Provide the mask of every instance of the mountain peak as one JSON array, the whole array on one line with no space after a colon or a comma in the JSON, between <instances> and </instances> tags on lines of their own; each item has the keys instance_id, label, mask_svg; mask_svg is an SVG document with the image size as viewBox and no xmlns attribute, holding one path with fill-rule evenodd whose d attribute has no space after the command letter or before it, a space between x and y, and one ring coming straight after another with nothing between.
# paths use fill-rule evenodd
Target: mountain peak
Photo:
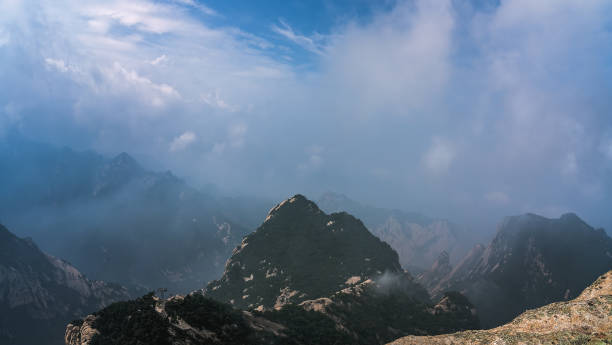
<instances>
[{"instance_id":1,"label":"mountain peak","mask_svg":"<svg viewBox=\"0 0 612 345\"><path fill-rule=\"evenodd\" d=\"M272 209L264 222L256 231L245 237L227 262L224 275L221 279L210 283L206 291L209 296L236 306L246 308L266 308L278 307L290 302L299 302L309 299L323 297L348 286L382 274L386 271L393 272L401 272L397 254L391 247L371 234L359 220L346 213L335 213L328 215L321 211L316 204L298 194L285 200Z\"/></svg>"},{"instance_id":2,"label":"mountain peak","mask_svg":"<svg viewBox=\"0 0 612 345\"><path fill-rule=\"evenodd\" d=\"M142 168L138 162L131 156L127 152L122 152L116 156L110 161L110 165L115 168L121 167L127 169L134 171L142 171Z\"/></svg>"},{"instance_id":3,"label":"mountain peak","mask_svg":"<svg viewBox=\"0 0 612 345\"><path fill-rule=\"evenodd\" d=\"M300 194L296 194L296 195L281 202L274 207L269 211L265 221L267 221L278 215L291 215L295 216L299 214L317 214L322 212L317 205L313 202L309 200L304 196Z\"/></svg>"}]
</instances>

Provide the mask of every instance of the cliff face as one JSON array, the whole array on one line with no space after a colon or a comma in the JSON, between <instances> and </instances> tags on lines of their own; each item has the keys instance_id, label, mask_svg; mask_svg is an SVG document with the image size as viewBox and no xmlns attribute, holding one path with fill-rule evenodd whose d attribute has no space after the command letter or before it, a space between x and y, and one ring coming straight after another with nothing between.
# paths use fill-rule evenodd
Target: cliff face
<instances>
[{"instance_id":1,"label":"cliff face","mask_svg":"<svg viewBox=\"0 0 612 345\"><path fill-rule=\"evenodd\" d=\"M68 321L116 301L130 298L127 290L120 286L97 281L88 280L77 269L66 262L41 252L31 240L18 238L0 224L0 344L29 344L41 342L48 344L61 344L63 326Z\"/></svg>"},{"instance_id":2,"label":"cliff face","mask_svg":"<svg viewBox=\"0 0 612 345\"><path fill-rule=\"evenodd\" d=\"M448 335L420 337L416 336L410 336L399 339L390 344L396 345L483 344L515 345L519 344L612 344L612 270L600 277L576 298L570 301L553 303L540 308L526 311L511 322L502 326L488 330L474 331L466 331Z\"/></svg>"},{"instance_id":3,"label":"cliff face","mask_svg":"<svg viewBox=\"0 0 612 345\"><path fill-rule=\"evenodd\" d=\"M531 214L525 214L520 216L508 217L500 224L497 235L488 246L477 246L448 274L440 279L439 267L435 267L426 274L419 276L419 282L426 286L434 298L439 298L445 291L454 290L463 292L477 307L485 328L497 326L512 319L523 311L557 301L567 300L575 297L591 282L598 276L612 267L612 239L601 229L597 230L592 228L574 214L567 214L557 219L550 219Z\"/></svg>"}]
</instances>

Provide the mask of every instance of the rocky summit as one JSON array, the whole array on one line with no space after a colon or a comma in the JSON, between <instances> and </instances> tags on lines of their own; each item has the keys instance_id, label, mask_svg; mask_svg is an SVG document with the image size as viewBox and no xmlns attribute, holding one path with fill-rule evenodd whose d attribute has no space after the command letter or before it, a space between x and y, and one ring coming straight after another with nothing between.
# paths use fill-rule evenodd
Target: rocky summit
<instances>
[{"instance_id":1,"label":"rocky summit","mask_svg":"<svg viewBox=\"0 0 612 345\"><path fill-rule=\"evenodd\" d=\"M440 298L445 291L454 290L462 292L476 305L484 327L494 327L509 321L527 309L539 307L552 302L567 300L575 297L592 281L612 267L612 239L601 229L594 229L574 214L566 214L557 219L551 219L532 214L526 214L521 216L507 217L500 225L496 236L488 246L477 246L456 266L443 277L444 271L448 271L446 264L439 262L426 274L419 275L419 282L426 286L434 298Z\"/></svg>"},{"instance_id":2,"label":"rocky summit","mask_svg":"<svg viewBox=\"0 0 612 345\"><path fill-rule=\"evenodd\" d=\"M467 345L488 344L507 345L530 344L612 344L612 270L601 276L575 299L568 301L553 303L540 308L526 311L509 323L499 327L488 330L480 330L466 331L448 335L432 336L410 336L399 339L390 344L397 345L440 345L444 344Z\"/></svg>"},{"instance_id":3,"label":"rocky summit","mask_svg":"<svg viewBox=\"0 0 612 345\"><path fill-rule=\"evenodd\" d=\"M7 230L4 226L0 225L0 343L8 345L49 344L62 344L62 330L67 322L116 301L129 298L127 290L117 285L88 280L76 268L64 261L43 253L31 240L18 238Z\"/></svg>"},{"instance_id":4,"label":"rocky summit","mask_svg":"<svg viewBox=\"0 0 612 345\"><path fill-rule=\"evenodd\" d=\"M381 275L386 272L397 273L403 272L398 261L398 255L389 245L372 235L358 219L344 212L329 215L320 210L315 203L299 194L280 203L270 211L262 225L253 233L245 237L227 262L224 274L220 279L209 283L205 290L206 295L220 301L226 302L240 308L261 309L279 308L288 303L299 303L306 300L328 296L342 289Z\"/></svg>"}]
</instances>

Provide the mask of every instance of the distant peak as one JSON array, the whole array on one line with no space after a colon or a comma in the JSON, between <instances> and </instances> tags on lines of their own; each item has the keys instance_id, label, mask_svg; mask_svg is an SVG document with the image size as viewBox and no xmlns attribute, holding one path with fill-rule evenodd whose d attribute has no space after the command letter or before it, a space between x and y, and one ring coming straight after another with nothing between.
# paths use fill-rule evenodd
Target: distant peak
<instances>
[{"instance_id":1,"label":"distant peak","mask_svg":"<svg viewBox=\"0 0 612 345\"><path fill-rule=\"evenodd\" d=\"M122 152L116 156L112 159L112 162L120 163L125 164L129 164L138 165L137 161L131 156L127 153L126 152Z\"/></svg>"},{"instance_id":2,"label":"distant peak","mask_svg":"<svg viewBox=\"0 0 612 345\"><path fill-rule=\"evenodd\" d=\"M113 158L110 162L110 166L115 169L118 168L124 170L135 172L141 172L144 170L137 161L131 156L127 152L122 152Z\"/></svg>"},{"instance_id":3,"label":"distant peak","mask_svg":"<svg viewBox=\"0 0 612 345\"><path fill-rule=\"evenodd\" d=\"M347 196L343 194L330 191L328 191L321 195L320 199L323 200L350 200Z\"/></svg>"}]
</instances>

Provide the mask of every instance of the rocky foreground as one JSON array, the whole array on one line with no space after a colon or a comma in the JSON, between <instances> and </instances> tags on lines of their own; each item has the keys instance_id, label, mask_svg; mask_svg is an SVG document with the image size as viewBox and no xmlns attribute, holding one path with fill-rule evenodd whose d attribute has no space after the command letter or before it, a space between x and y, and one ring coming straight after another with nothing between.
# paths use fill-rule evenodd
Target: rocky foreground
<instances>
[{"instance_id":1,"label":"rocky foreground","mask_svg":"<svg viewBox=\"0 0 612 345\"><path fill-rule=\"evenodd\" d=\"M488 330L465 331L447 335L431 336L408 336L392 342L393 345L417 345L426 344L430 345L489 344L503 345L528 344L612 344L612 270L600 277L576 298L570 301L554 303L535 309L526 311L509 323L499 327Z\"/></svg>"}]
</instances>

